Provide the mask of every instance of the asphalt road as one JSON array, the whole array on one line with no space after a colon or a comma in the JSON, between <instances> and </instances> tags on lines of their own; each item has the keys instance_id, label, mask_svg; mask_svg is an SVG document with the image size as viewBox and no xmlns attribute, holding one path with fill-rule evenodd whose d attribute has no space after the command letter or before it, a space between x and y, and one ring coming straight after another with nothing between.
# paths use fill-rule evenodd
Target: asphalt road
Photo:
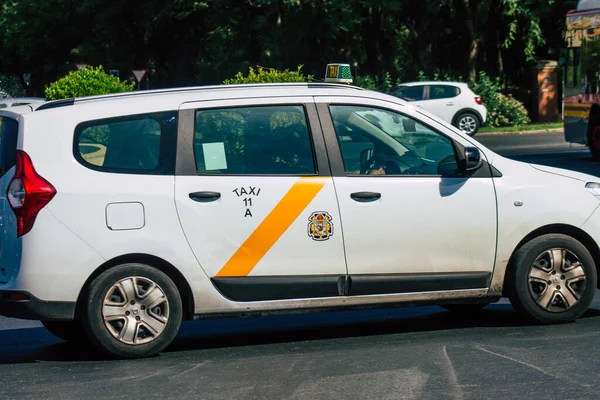
<instances>
[{"instance_id":1,"label":"asphalt road","mask_svg":"<svg viewBox=\"0 0 600 400\"><path fill-rule=\"evenodd\" d=\"M538 326L525 324L506 301L488 306L478 317L460 318L438 307L427 307L200 321L185 323L175 343L161 355L146 360L110 361L87 348L77 348L52 337L39 323L0 318L0 399L149 399L427 399L600 399L600 296L596 296L593 306L586 315L575 323L555 326ZM588 151L561 143L561 135L480 136L478 140L505 155L525 161L572 168L600 176L600 164L591 161Z\"/></svg>"}]
</instances>

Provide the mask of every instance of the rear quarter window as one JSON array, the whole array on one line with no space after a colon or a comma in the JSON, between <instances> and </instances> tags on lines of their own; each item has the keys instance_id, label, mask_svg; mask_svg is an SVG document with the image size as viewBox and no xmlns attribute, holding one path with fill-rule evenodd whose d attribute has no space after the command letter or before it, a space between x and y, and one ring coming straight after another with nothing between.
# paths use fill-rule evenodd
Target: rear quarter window
<instances>
[{"instance_id":1,"label":"rear quarter window","mask_svg":"<svg viewBox=\"0 0 600 400\"><path fill-rule=\"evenodd\" d=\"M105 172L143 174L174 175L177 129L177 111L171 111L165 112L125 116L84 122L78 125L75 132L74 149L74 155L81 164L91 169Z\"/></svg>"}]
</instances>

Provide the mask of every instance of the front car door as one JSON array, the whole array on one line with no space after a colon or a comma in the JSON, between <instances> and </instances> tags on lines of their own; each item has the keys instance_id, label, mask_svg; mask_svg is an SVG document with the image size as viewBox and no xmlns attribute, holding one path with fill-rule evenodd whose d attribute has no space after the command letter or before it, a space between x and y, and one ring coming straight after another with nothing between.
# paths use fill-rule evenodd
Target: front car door
<instances>
[{"instance_id":1,"label":"front car door","mask_svg":"<svg viewBox=\"0 0 600 400\"><path fill-rule=\"evenodd\" d=\"M256 301L339 296L339 283L345 281L346 271L339 212L320 127L312 98L296 97L186 103L180 107L182 135L185 139L179 143L175 189L176 204L182 226L188 241L199 263L221 294L233 301Z\"/></svg>"},{"instance_id":2,"label":"front car door","mask_svg":"<svg viewBox=\"0 0 600 400\"><path fill-rule=\"evenodd\" d=\"M494 185L489 167L486 163L472 176L461 176L458 166L457 152L452 140L468 146L469 142L409 107L377 100L342 97L315 97L329 153L342 219L351 295L364 295L488 288L494 264L496 245L496 203Z\"/></svg>"}]
</instances>

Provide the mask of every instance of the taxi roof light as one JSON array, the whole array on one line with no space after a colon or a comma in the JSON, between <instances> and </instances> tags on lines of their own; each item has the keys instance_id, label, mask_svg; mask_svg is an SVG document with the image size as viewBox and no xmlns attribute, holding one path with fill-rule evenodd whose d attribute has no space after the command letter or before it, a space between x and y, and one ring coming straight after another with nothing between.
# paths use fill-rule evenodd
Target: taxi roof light
<instances>
[{"instance_id":1,"label":"taxi roof light","mask_svg":"<svg viewBox=\"0 0 600 400\"><path fill-rule=\"evenodd\" d=\"M351 68L349 64L339 63L331 63L327 65L325 75L325 82L332 83L342 83L351 84L353 81L352 77Z\"/></svg>"}]
</instances>

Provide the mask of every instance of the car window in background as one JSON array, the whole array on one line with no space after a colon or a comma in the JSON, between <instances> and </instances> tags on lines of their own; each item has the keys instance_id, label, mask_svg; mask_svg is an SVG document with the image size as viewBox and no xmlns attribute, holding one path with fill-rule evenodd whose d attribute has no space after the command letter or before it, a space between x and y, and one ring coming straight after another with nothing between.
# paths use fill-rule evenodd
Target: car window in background
<instances>
[{"instance_id":1,"label":"car window in background","mask_svg":"<svg viewBox=\"0 0 600 400\"><path fill-rule=\"evenodd\" d=\"M460 92L458 88L454 86L446 85L431 85L429 92L429 99L431 100L449 98L456 97Z\"/></svg>"},{"instance_id":2,"label":"car window in background","mask_svg":"<svg viewBox=\"0 0 600 400\"><path fill-rule=\"evenodd\" d=\"M423 100L424 86L400 86L398 90L393 93L395 96L400 98L406 101L419 101Z\"/></svg>"}]
</instances>

